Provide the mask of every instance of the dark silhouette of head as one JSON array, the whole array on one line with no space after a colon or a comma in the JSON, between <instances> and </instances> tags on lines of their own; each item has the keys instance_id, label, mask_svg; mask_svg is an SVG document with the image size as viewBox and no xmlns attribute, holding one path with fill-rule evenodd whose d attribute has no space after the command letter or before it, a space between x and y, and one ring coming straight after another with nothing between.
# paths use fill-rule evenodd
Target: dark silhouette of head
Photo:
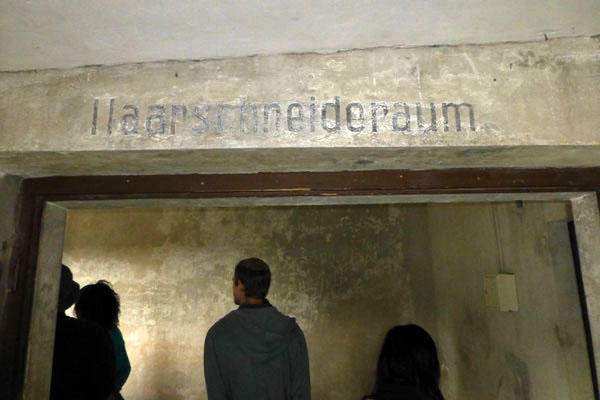
<instances>
[{"instance_id":1,"label":"dark silhouette of head","mask_svg":"<svg viewBox=\"0 0 600 400\"><path fill-rule=\"evenodd\" d=\"M436 346L433 340L427 332L419 326L412 324L395 326L388 331L378 360L376 381L374 394L377 399L377 391L385 386L408 385L415 387L424 395L433 400L444 400L443 396L439 390L440 368Z\"/></svg>"},{"instance_id":2,"label":"dark silhouette of head","mask_svg":"<svg viewBox=\"0 0 600 400\"><path fill-rule=\"evenodd\" d=\"M60 287L59 292L58 311L63 312L65 311L74 304L78 297L79 291L79 284L73 280L73 276L71 270L66 265L62 264L61 266Z\"/></svg>"},{"instance_id":3,"label":"dark silhouette of head","mask_svg":"<svg viewBox=\"0 0 600 400\"><path fill-rule=\"evenodd\" d=\"M93 284L87 285L82 288L78 299L75 305L75 312L77 318L95 322L109 330L118 326L120 309L120 303L119 296L112 288L109 282L101 280Z\"/></svg>"},{"instance_id":4,"label":"dark silhouette of head","mask_svg":"<svg viewBox=\"0 0 600 400\"><path fill-rule=\"evenodd\" d=\"M270 287L271 275L269 267L264 261L258 258L249 258L241 261L236 265L233 280L233 288L234 300L236 304L240 304L244 303L246 298L264 300Z\"/></svg>"}]
</instances>

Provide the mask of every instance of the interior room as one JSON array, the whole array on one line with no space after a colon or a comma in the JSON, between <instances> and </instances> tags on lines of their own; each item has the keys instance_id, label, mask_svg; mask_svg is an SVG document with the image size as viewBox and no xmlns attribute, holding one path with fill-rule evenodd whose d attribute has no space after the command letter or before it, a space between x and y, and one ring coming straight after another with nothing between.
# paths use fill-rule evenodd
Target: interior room
<instances>
[{"instance_id":1,"label":"interior room","mask_svg":"<svg viewBox=\"0 0 600 400\"><path fill-rule=\"evenodd\" d=\"M74 350L82 332L60 335L62 324L87 325L60 315L61 261L70 266L79 284L108 280L121 297L120 325L133 369L121 393L126 400L207 399L204 375L204 339L210 326L235 308L232 276L238 260L258 256L270 264L273 276L269 299L281 312L295 317L307 340L313 386L279 378L298 364L286 361L254 380L256 369L235 369L249 357L230 357L233 372L216 368L239 391L228 400L281 399L294 383L315 400L389 400L384 390L373 392L377 359L387 331L398 324L417 323L434 338L440 358L441 392L436 379L421 379L418 368L410 368L391 399L409 392L449 400L600 400L596 371L600 364L600 0L579 0L281 1L164 0L34 1L0 0L0 399L22 400L90 399L122 396L110 363L103 364L85 354L93 345ZM90 383L98 365L106 378L100 391Z\"/></svg>"},{"instance_id":2,"label":"interior room","mask_svg":"<svg viewBox=\"0 0 600 400\"><path fill-rule=\"evenodd\" d=\"M133 370L121 393L128 400L206 399L203 366L204 337L211 325L233 309L232 276L237 261L252 256L263 258L271 267L272 279L268 300L281 311L296 318L306 338L309 353L313 399L358 400L373 388L377 358L386 332L395 325L415 323L426 329L436 342L441 365L441 387L446 399L593 399L594 392L588 340L572 232L568 229L572 217L569 202L504 201L500 202L456 203L201 207L72 209L67 214L63 259L81 287L101 279L109 281L121 299L120 324Z\"/></svg>"}]
</instances>

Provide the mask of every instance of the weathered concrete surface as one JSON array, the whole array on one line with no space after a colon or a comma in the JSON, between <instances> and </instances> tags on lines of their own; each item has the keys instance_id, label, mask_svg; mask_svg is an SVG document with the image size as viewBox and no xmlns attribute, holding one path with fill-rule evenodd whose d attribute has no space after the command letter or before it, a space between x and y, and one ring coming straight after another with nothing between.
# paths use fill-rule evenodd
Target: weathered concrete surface
<instances>
[{"instance_id":1,"label":"weathered concrete surface","mask_svg":"<svg viewBox=\"0 0 600 400\"><path fill-rule=\"evenodd\" d=\"M443 361L442 379L446 399L580 399L590 400L594 398L582 319L567 228L568 215L565 204L525 203L520 208L513 202L501 204L429 205L428 210L433 287L432 302L434 330ZM486 307L484 299L484 276L500 272L516 274L519 308L518 312L503 313Z\"/></svg>"},{"instance_id":2,"label":"weathered concrete surface","mask_svg":"<svg viewBox=\"0 0 600 400\"><path fill-rule=\"evenodd\" d=\"M40 238L31 321L28 344L23 400L37 400L46 398L51 386L53 353L55 335L58 297L59 293L62 254L67 213L65 209L47 202L44 210Z\"/></svg>"},{"instance_id":3,"label":"weathered concrete surface","mask_svg":"<svg viewBox=\"0 0 600 400\"><path fill-rule=\"evenodd\" d=\"M247 0L243 2L212 0L181 0L166 3L161 0L146 0L142 3L108 0L62 4L52 0L4 1L0 3L0 70L24 70L97 64L110 64L168 59L191 59L237 57L258 54L293 53L387 46L420 46L450 44L533 41L566 36L589 36L600 33L600 6L596 0L527 0L465 0L450 2L443 0L413 1L379 0L375 2L326 0L298 3L293 0L280 0L266 4L260 0Z\"/></svg>"},{"instance_id":4,"label":"weathered concrete surface","mask_svg":"<svg viewBox=\"0 0 600 400\"><path fill-rule=\"evenodd\" d=\"M561 322L556 331L556 335L561 347L561 362L566 364L569 398L592 398L590 391L590 381L591 371L588 367L593 360L590 360L590 356L583 351L575 352L570 349L574 344L581 349L585 347L581 333L582 325L582 315L580 302L575 301L579 298L579 287L575 284L573 273L575 266L568 225L567 225L564 218L547 224L546 241L552 262L552 270L554 274L556 297L556 318Z\"/></svg>"},{"instance_id":5,"label":"weathered concrete surface","mask_svg":"<svg viewBox=\"0 0 600 400\"><path fill-rule=\"evenodd\" d=\"M0 285L1 301L0 305L3 306L6 294L6 289L9 283L9 262L13 248L15 244L15 239L17 219L17 200L19 192L21 179L14 176L5 175L0 173L0 214L3 218L0 218Z\"/></svg>"},{"instance_id":6,"label":"weathered concrete surface","mask_svg":"<svg viewBox=\"0 0 600 400\"><path fill-rule=\"evenodd\" d=\"M377 148L339 148L225 149L196 150L123 151L47 152L22 153L14 152L0 153L0 170L23 176L70 175L89 175L211 173L233 173L311 171L337 171L391 169L407 169L418 170L448 168L478 168L503 167L507 168L566 167L591 167L600 165L600 146L518 146L512 147Z\"/></svg>"},{"instance_id":7,"label":"weathered concrete surface","mask_svg":"<svg viewBox=\"0 0 600 400\"><path fill-rule=\"evenodd\" d=\"M252 254L267 258L274 272L271 300L282 310L296 316L307 335L315 399L345 400L362 397L371 386L376 356L387 327L412 320L426 327L437 340L443 364L443 389L448 400L500 398L513 400L546 398L593 399L576 285L566 239L548 228L547 222L564 224L569 215L565 204L527 203L519 209L514 202L495 206L489 204L212 208L197 209L69 210L64 256L81 285L103 278L113 282L122 299L121 325L132 361L132 375L125 387L125 398L203 398L202 347L206 329L232 307L230 291L232 267L241 258ZM520 312L501 313L485 308L483 285L484 274L498 271L503 263L505 272L517 272ZM494 224L493 212L497 212L498 226Z\"/></svg>"},{"instance_id":8,"label":"weathered concrete surface","mask_svg":"<svg viewBox=\"0 0 600 400\"><path fill-rule=\"evenodd\" d=\"M574 221L577 238L582 275L590 324L590 328L592 333L592 339L597 368L600 367L600 214L598 200L595 194L588 194L572 200L572 204Z\"/></svg>"},{"instance_id":9,"label":"weathered concrete surface","mask_svg":"<svg viewBox=\"0 0 600 400\"><path fill-rule=\"evenodd\" d=\"M600 43L597 39L581 38L522 44L352 51L327 55L307 54L193 62L173 62L23 73L0 74L0 167L4 170L36 174L72 173L227 172L246 170L330 170L356 168L429 168L472 165L505 166L597 166L600 142L600 97ZM461 130L457 130L454 109L442 106L449 103L472 105L472 123L467 105L460 109ZM430 104L434 107L436 115L432 122ZM335 116L339 96L339 119ZM277 110L281 110L278 128Z\"/></svg>"},{"instance_id":10,"label":"weathered concrete surface","mask_svg":"<svg viewBox=\"0 0 600 400\"><path fill-rule=\"evenodd\" d=\"M15 298L14 290L16 286L16 255L18 251L18 244L16 238L18 211L18 199L21 179L13 176L8 176L0 173L0 331L4 340L0 340L0 359L6 359L8 353L14 350L6 345L10 338L14 339L19 333L8 329L7 318L14 317L18 310L14 304L19 304L20 299ZM8 396L9 384L11 377L7 376L10 372L9 368L0 368L0 397Z\"/></svg>"},{"instance_id":11,"label":"weathered concrete surface","mask_svg":"<svg viewBox=\"0 0 600 400\"><path fill-rule=\"evenodd\" d=\"M414 314L410 288L410 269L420 267L408 263L405 254L410 228L422 223L425 207L413 206L412 210L392 206L350 207L323 207L230 208L210 209L85 210L69 211L64 259L73 269L75 279L83 285L99 279L107 279L113 283L122 300L121 325L131 360L132 374L124 389L124 398L133 399L206 398L203 374L203 343L206 332L213 323L234 307L231 296L231 278L235 264L245 256L262 256L272 266L273 278L269 299L282 311L295 316L306 335L311 363L313 395L315 399L347 400L360 397L368 392L373 382L376 357L386 331L391 325L412 320Z\"/></svg>"}]
</instances>

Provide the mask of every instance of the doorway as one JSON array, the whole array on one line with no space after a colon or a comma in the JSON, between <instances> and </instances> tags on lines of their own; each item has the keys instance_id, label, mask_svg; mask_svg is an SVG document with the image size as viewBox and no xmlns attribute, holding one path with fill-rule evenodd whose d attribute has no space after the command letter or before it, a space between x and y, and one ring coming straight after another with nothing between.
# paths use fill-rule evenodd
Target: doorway
<instances>
[{"instance_id":1,"label":"doorway","mask_svg":"<svg viewBox=\"0 0 600 400\"><path fill-rule=\"evenodd\" d=\"M71 209L67 214L63 262L69 265L81 286L106 278L121 296L121 324L134 370L122 393L130 399L206 398L203 382L203 339L210 325L233 309L230 284L233 266L243 257L258 256L272 264L273 280L269 298L281 311L296 317L306 336L311 360L313 397L337 400L362 397L372 388L377 355L386 331L396 324L416 323L428 329L438 344L442 366L442 387L447 399L482 398L541 398L592 399L594 391L574 263L571 254L568 224L572 219L569 202L484 202L473 203L412 203L263 206L226 205L205 207ZM503 310L485 300L488 278L515 277L517 294L517 309Z\"/></svg>"},{"instance_id":2,"label":"doorway","mask_svg":"<svg viewBox=\"0 0 600 400\"><path fill-rule=\"evenodd\" d=\"M44 196L46 200L43 220L40 226L40 252L37 258L38 278L43 278L44 270L50 275L49 263L57 261L43 251L48 246L59 246L61 251L58 257L62 257L64 230L67 210L78 208L93 208L99 205L106 207L152 206L158 204L180 205L192 202L200 202L202 206L212 206L218 201L231 206L238 201L243 201L245 205L259 205L296 206L303 205L322 206L363 204L472 202L484 200L488 202L507 201L514 205L514 200L529 201L567 201L574 205L574 218L578 227L590 222L590 209L597 206L595 195L589 195L573 189L586 189L585 185L570 188L563 186L563 181L554 182L554 191L549 190L547 186L538 190L526 180L510 181L511 186L501 179L486 189L491 193L475 194L479 191L468 186L472 183L476 187L480 181L490 182L493 175L474 175L468 180L437 179L424 181L409 172L395 172L395 179L390 181L382 178L358 180L351 176L346 184L328 180L326 174L309 179L292 182L276 179L282 177L266 176L267 186L255 191L246 177L236 177L232 180L219 180L214 177L194 177L194 184L203 189L200 201L188 192L177 199L172 199L173 193L168 191L160 192L160 185L147 192L142 189L152 187L152 176L144 183L136 177L114 177L92 178L97 180L116 181L122 186L122 192L104 194L83 195L77 191L102 191L107 189L92 185L77 189L65 182L53 188L54 194ZM35 359L35 333L41 326L36 321L44 322L38 316L45 303L34 298L31 335L29 342L29 359ZM589 243L585 244L586 233L594 236L597 231L579 230L584 234L578 238L583 240L583 248L589 252ZM35 368L27 368L28 382L35 382ZM412 187L398 185L398 179L402 180L406 176ZM38 188L49 188L50 181L40 180ZM62 224L55 224L62 219L63 235L55 235ZM510 192L498 192L497 187L509 188ZM589 266L589 261L583 261L582 266L584 272ZM223 197L227 192L235 192L233 196ZM459 182L459 188L451 186ZM305 179L307 174L298 174ZM593 211L591 221L595 221ZM41 293L38 287L34 292ZM593 306L589 313L594 312Z\"/></svg>"}]
</instances>

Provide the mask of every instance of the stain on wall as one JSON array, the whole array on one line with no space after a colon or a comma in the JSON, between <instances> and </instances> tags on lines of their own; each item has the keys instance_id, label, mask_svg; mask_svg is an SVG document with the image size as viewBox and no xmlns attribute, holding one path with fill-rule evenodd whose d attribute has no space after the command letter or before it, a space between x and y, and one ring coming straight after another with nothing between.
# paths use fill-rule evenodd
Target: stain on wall
<instances>
[{"instance_id":1,"label":"stain on wall","mask_svg":"<svg viewBox=\"0 0 600 400\"><path fill-rule=\"evenodd\" d=\"M521 204L513 203L428 205L428 221L435 292L436 337L443 359L443 390L448 399L510 399L519 400L542 399L593 399L590 369L567 229L569 210L566 204L526 202ZM484 275L500 273L516 273L519 311L506 313L487 308L482 298Z\"/></svg>"},{"instance_id":2,"label":"stain on wall","mask_svg":"<svg viewBox=\"0 0 600 400\"><path fill-rule=\"evenodd\" d=\"M357 399L368 392L372 384L377 353L385 332L392 325L410 321L414 313L408 272L404 257L404 238L410 233L405 227L408 210L402 207L379 206L375 207L285 207L263 208L173 209L70 211L68 218L64 261L71 265L76 279L82 284L105 278L113 283L122 300L121 326L131 358L132 376L123 389L127 399L205 399L203 368L203 342L207 330L219 318L235 307L231 297L231 280L234 266L240 259L251 256L263 257L271 266L273 275L270 301L283 312L295 316L305 333L309 347L314 399Z\"/></svg>"},{"instance_id":3,"label":"stain on wall","mask_svg":"<svg viewBox=\"0 0 600 400\"><path fill-rule=\"evenodd\" d=\"M123 391L127 399L206 399L203 372L203 342L207 329L219 318L235 307L231 298L231 276L238 260L251 256L263 257L272 267L273 278L269 300L283 312L295 316L306 335L310 355L313 398L339 400L358 399L372 388L377 353L387 329L393 325L415 321L430 331L438 343L443 367L443 387L448 400L469 399L543 399L552 398L591 399L591 384L587 383L586 364L573 368L581 371L576 379L557 379L568 375L564 354L572 355L569 369L576 360L586 360L583 330L566 326L557 305L578 310L573 291L555 292L558 286L575 285L574 276L561 275L561 281L551 281L553 260L547 247L545 229L550 212L545 205L530 207L527 202L525 208L511 211L515 204L506 205L505 213L499 213L501 230L493 225L492 205L397 205L166 209L71 210L68 216L64 258L82 285L104 278L112 282L122 299L121 326L132 362L132 374ZM499 252L495 232L502 232L505 263L518 274L520 313L501 313L485 309L483 293L483 274L499 270ZM541 386L558 386L562 391L550 391ZM582 387L569 395L569 388L575 384ZM538 295L530 296L522 293L532 290Z\"/></svg>"}]
</instances>

